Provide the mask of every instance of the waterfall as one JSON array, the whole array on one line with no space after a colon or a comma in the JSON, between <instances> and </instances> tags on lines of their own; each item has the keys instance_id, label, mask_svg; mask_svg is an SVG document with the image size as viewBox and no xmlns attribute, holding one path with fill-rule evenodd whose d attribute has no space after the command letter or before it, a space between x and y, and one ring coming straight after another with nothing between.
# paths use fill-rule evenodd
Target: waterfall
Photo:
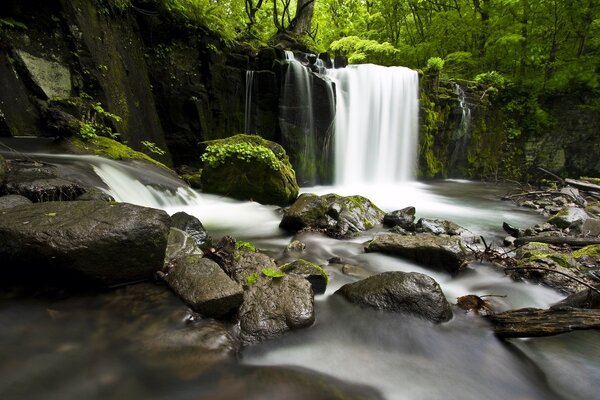
<instances>
[{"instance_id":1,"label":"waterfall","mask_svg":"<svg viewBox=\"0 0 600 400\"><path fill-rule=\"evenodd\" d=\"M462 115L457 133L455 134L456 138L461 138L467 135L470 128L471 120L471 109L468 104L466 100L466 96L464 91L459 84L455 84L455 93L457 94Z\"/></svg>"},{"instance_id":2,"label":"waterfall","mask_svg":"<svg viewBox=\"0 0 600 400\"><path fill-rule=\"evenodd\" d=\"M245 120L244 133L251 133L252 125L252 97L254 78L254 71L250 70L246 70L246 79L245 102Z\"/></svg>"},{"instance_id":3,"label":"waterfall","mask_svg":"<svg viewBox=\"0 0 600 400\"><path fill-rule=\"evenodd\" d=\"M282 134L282 145L288 149L293 149L290 153L290 158L295 169L298 180L301 185L314 184L326 180L328 165L332 128L331 121L321 117L332 115L334 108L334 95L331 83L323 77L314 73L295 58L291 51L285 51L287 70L284 78L282 94L279 107L279 122Z\"/></svg>"},{"instance_id":4,"label":"waterfall","mask_svg":"<svg viewBox=\"0 0 600 400\"><path fill-rule=\"evenodd\" d=\"M416 174L418 135L418 72L402 67L386 67L368 64L329 70L328 75L335 83L337 100L335 124L335 184L387 184L415 179Z\"/></svg>"}]
</instances>

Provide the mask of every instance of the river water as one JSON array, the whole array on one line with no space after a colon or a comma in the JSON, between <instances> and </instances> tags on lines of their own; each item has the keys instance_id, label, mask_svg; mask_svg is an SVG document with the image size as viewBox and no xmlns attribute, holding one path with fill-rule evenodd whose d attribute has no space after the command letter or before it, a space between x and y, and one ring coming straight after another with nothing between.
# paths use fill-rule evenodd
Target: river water
<instances>
[{"instance_id":1,"label":"river water","mask_svg":"<svg viewBox=\"0 0 600 400\"><path fill-rule=\"evenodd\" d=\"M285 259L284 248L294 238L307 243L305 258L324 265L332 280L325 294L316 296L316 321L313 326L242 350L240 364L231 365L220 372L236 379L255 366L293 365L315 370L346 381L373 386L388 399L596 399L600 383L600 334L595 331L572 333L549 338L497 340L485 321L458 311L450 322L437 325L406 315L362 309L331 294L343 284L357 280L326 262L336 256L371 273L395 270L423 272L437 279L450 303L465 294L505 296L488 298L500 310L524 307L546 307L564 297L553 290L536 285L514 282L488 265L474 264L457 276L430 270L398 258L363 252L364 243L383 228L377 228L351 240L335 240L316 233L303 233L294 237L278 229L282 211L276 207L237 201L190 191L167 176L155 177L145 170L93 157L42 155L35 156L72 169L74 175L95 173L102 179L97 182L119 200L159 208L171 213L185 211L200 218L214 238L226 234L255 242L260 249L278 259ZM193 369L193 361L161 360L149 365L138 345L157 331L179 326L186 317L178 300L162 291L138 294L134 287L96 295L24 297L7 290L0 297L0 392L3 398L219 398L225 389L215 385L215 375L182 379L178 371ZM463 181L442 181L428 183L409 182L389 187L349 186L304 188L306 192L353 194L363 194L387 211L415 205L418 217L445 217L499 244L503 220L521 228L541 221L539 216L497 199L510 188Z\"/></svg>"}]
</instances>

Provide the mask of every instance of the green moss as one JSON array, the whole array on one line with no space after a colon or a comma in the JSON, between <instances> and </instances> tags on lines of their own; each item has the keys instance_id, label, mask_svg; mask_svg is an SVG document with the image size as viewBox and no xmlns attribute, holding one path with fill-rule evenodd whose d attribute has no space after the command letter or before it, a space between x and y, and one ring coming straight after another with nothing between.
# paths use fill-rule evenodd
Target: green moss
<instances>
[{"instance_id":1,"label":"green moss","mask_svg":"<svg viewBox=\"0 0 600 400\"><path fill-rule=\"evenodd\" d=\"M316 264L306 260L302 259L298 259L298 260L285 264L279 267L280 270L284 272L294 272L310 274L320 274L325 280L326 284L330 283L329 282L330 278L326 271L320 266Z\"/></svg>"},{"instance_id":2,"label":"green moss","mask_svg":"<svg viewBox=\"0 0 600 400\"><path fill-rule=\"evenodd\" d=\"M126 160L130 159L147 161L170 171L168 167L145 154L134 150L127 146L112 139L104 137L96 137L89 140L81 140L83 139L72 137L74 138L70 138L70 142L77 150L115 160Z\"/></svg>"},{"instance_id":3,"label":"green moss","mask_svg":"<svg viewBox=\"0 0 600 400\"><path fill-rule=\"evenodd\" d=\"M249 242L241 241L237 241L236 244L236 250L247 251L252 252L256 252L257 250L256 246L253 243Z\"/></svg>"},{"instance_id":4,"label":"green moss","mask_svg":"<svg viewBox=\"0 0 600 400\"><path fill-rule=\"evenodd\" d=\"M573 257L576 259L586 256L588 256L592 258L600 260L600 245L590 245L585 247L584 247L574 252L573 253Z\"/></svg>"},{"instance_id":5,"label":"green moss","mask_svg":"<svg viewBox=\"0 0 600 400\"><path fill-rule=\"evenodd\" d=\"M280 270L279 269L271 268L262 268L261 273L265 276L269 278L280 278L285 276L286 274Z\"/></svg>"},{"instance_id":6,"label":"green moss","mask_svg":"<svg viewBox=\"0 0 600 400\"><path fill-rule=\"evenodd\" d=\"M251 285L255 284L258 279L259 275L258 273L253 273L245 278L246 284L249 286L253 286Z\"/></svg>"}]
</instances>

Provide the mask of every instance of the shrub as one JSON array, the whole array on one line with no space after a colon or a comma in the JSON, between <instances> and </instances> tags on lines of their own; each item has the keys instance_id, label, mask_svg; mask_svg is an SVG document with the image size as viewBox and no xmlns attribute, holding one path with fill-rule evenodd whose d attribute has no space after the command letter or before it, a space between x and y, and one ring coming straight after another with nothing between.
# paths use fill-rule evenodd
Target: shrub
<instances>
[{"instance_id":1,"label":"shrub","mask_svg":"<svg viewBox=\"0 0 600 400\"><path fill-rule=\"evenodd\" d=\"M445 63L443 59L439 57L432 57L428 59L426 67L427 71L437 73L439 74L443 69Z\"/></svg>"}]
</instances>

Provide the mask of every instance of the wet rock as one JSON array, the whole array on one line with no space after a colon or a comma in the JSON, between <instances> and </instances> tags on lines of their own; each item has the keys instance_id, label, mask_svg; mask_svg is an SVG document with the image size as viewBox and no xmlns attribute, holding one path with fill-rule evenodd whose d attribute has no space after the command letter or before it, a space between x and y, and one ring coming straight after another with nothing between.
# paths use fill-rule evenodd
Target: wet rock
<instances>
[{"instance_id":1,"label":"wet rock","mask_svg":"<svg viewBox=\"0 0 600 400\"><path fill-rule=\"evenodd\" d=\"M341 272L346 275L354 277L361 279L364 279L374 275L374 274L364 268L360 266L349 264L340 264Z\"/></svg>"},{"instance_id":2,"label":"wet rock","mask_svg":"<svg viewBox=\"0 0 600 400\"><path fill-rule=\"evenodd\" d=\"M368 245L366 249L367 252L379 252L398 256L410 259L418 263L444 270L451 273L455 273L461 270L465 266L468 261L468 257L458 238L437 236L430 234L421 234L413 236L407 236L391 233L375 237Z\"/></svg>"},{"instance_id":3,"label":"wet rock","mask_svg":"<svg viewBox=\"0 0 600 400\"><path fill-rule=\"evenodd\" d=\"M575 232L579 233L585 221L594 218L583 209L575 207L567 207L569 208L564 208L559 212L547 220L550 223L561 229L568 229Z\"/></svg>"},{"instance_id":4,"label":"wet rock","mask_svg":"<svg viewBox=\"0 0 600 400\"><path fill-rule=\"evenodd\" d=\"M513 236L506 236L503 240L504 247L505 246L513 246L515 243L516 238Z\"/></svg>"},{"instance_id":5,"label":"wet rock","mask_svg":"<svg viewBox=\"0 0 600 400\"><path fill-rule=\"evenodd\" d=\"M7 166L6 161L2 155L0 155L0 188L4 182L8 166L7 168Z\"/></svg>"},{"instance_id":6,"label":"wet rock","mask_svg":"<svg viewBox=\"0 0 600 400\"><path fill-rule=\"evenodd\" d=\"M205 154L205 165L201 177L203 191L231 197L242 200L252 200L264 204L273 204L283 206L290 204L297 198L299 190L294 171L284 149L279 144L264 139L255 135L237 135L230 138L210 141Z\"/></svg>"},{"instance_id":7,"label":"wet rock","mask_svg":"<svg viewBox=\"0 0 600 400\"><path fill-rule=\"evenodd\" d=\"M435 219L430 219L422 218L417 221L416 228L417 232L427 233L431 233L436 235L440 235L444 234L452 236L460 235L467 230L458 225L452 222L447 220Z\"/></svg>"},{"instance_id":8,"label":"wet rock","mask_svg":"<svg viewBox=\"0 0 600 400\"><path fill-rule=\"evenodd\" d=\"M516 238L521 237L519 236L524 236L524 230L513 226L505 222L504 221L502 227L504 231L513 237Z\"/></svg>"},{"instance_id":9,"label":"wet rock","mask_svg":"<svg viewBox=\"0 0 600 400\"><path fill-rule=\"evenodd\" d=\"M286 252L289 253L299 253L303 252L306 248L306 244L298 240L294 240L286 246Z\"/></svg>"},{"instance_id":10,"label":"wet rock","mask_svg":"<svg viewBox=\"0 0 600 400\"><path fill-rule=\"evenodd\" d=\"M270 257L262 253L254 251L250 251L239 249L235 254L234 279L241 283L245 283L247 277L255 273L260 273L263 268L277 269L277 266L274 260Z\"/></svg>"},{"instance_id":11,"label":"wet rock","mask_svg":"<svg viewBox=\"0 0 600 400\"><path fill-rule=\"evenodd\" d=\"M584 221L580 230L582 236L589 237L591 237L600 236L600 219L595 218L593 219L591 218Z\"/></svg>"},{"instance_id":12,"label":"wet rock","mask_svg":"<svg viewBox=\"0 0 600 400\"><path fill-rule=\"evenodd\" d=\"M32 161L18 160L11 160L8 164L8 169L5 180L4 191L7 194L14 194L26 197L33 202L56 201L67 201L74 200L86 192L88 188L78 183L57 176L56 168L51 165Z\"/></svg>"},{"instance_id":13,"label":"wet rock","mask_svg":"<svg viewBox=\"0 0 600 400\"><path fill-rule=\"evenodd\" d=\"M251 343L276 337L290 330L310 326L314 321L314 297L310 282L300 277L287 275L281 278L275 278L259 277L257 281L244 292L244 301L238 313L242 338L245 343Z\"/></svg>"},{"instance_id":14,"label":"wet rock","mask_svg":"<svg viewBox=\"0 0 600 400\"><path fill-rule=\"evenodd\" d=\"M187 304L194 310L207 317L221 318L227 315L239 307L243 299L243 289L238 283L234 281L213 261L197 255L191 255L176 259L164 279L171 289Z\"/></svg>"},{"instance_id":15,"label":"wet rock","mask_svg":"<svg viewBox=\"0 0 600 400\"><path fill-rule=\"evenodd\" d=\"M179 229L171 227L168 238L167 248L166 248L164 264L167 271L169 270L171 265L179 258L195 255L202 256L203 254L201 250L197 246L196 242L192 236L185 232Z\"/></svg>"},{"instance_id":16,"label":"wet rock","mask_svg":"<svg viewBox=\"0 0 600 400\"><path fill-rule=\"evenodd\" d=\"M0 211L0 257L5 274L12 274L32 280L55 279L62 283L71 280L83 280L107 286L122 284L152 278L155 272L162 268L169 230L170 218L164 211L124 203L112 204L94 201L50 202L20 206Z\"/></svg>"},{"instance_id":17,"label":"wet rock","mask_svg":"<svg viewBox=\"0 0 600 400\"><path fill-rule=\"evenodd\" d=\"M77 196L76 200L81 201L96 201L115 202L114 198L109 194L104 192L101 190L94 188L86 188L86 192L78 197Z\"/></svg>"},{"instance_id":18,"label":"wet rock","mask_svg":"<svg viewBox=\"0 0 600 400\"><path fill-rule=\"evenodd\" d=\"M0 197L0 210L12 208L18 206L32 204L31 200L23 196L17 195L8 195Z\"/></svg>"},{"instance_id":19,"label":"wet rock","mask_svg":"<svg viewBox=\"0 0 600 400\"><path fill-rule=\"evenodd\" d=\"M179 212L171 215L172 227L177 228L187 233L195 240L198 247L204 251L212 247L212 240L211 238L199 219L184 212Z\"/></svg>"},{"instance_id":20,"label":"wet rock","mask_svg":"<svg viewBox=\"0 0 600 400\"><path fill-rule=\"evenodd\" d=\"M391 227L395 227L397 226L405 230L410 231L415 231L415 225L414 223L416 210L415 207L407 207L400 210L393 211L384 215L383 220L384 226Z\"/></svg>"},{"instance_id":21,"label":"wet rock","mask_svg":"<svg viewBox=\"0 0 600 400\"><path fill-rule=\"evenodd\" d=\"M223 376L218 380L219 384L218 388L219 398L228 399L262 400L267 399L306 400L330 400L334 399L353 400L383 400L383 396L374 389L364 385L349 383L339 379L307 369L295 367L251 367L245 366L243 372L237 373L233 376ZM221 382L231 383L225 385Z\"/></svg>"},{"instance_id":22,"label":"wet rock","mask_svg":"<svg viewBox=\"0 0 600 400\"><path fill-rule=\"evenodd\" d=\"M325 292L327 284L329 283L329 276L322 267L306 260L301 259L285 264L279 267L280 271L288 274L300 276L309 281L315 294L321 294Z\"/></svg>"},{"instance_id":23,"label":"wet rock","mask_svg":"<svg viewBox=\"0 0 600 400\"><path fill-rule=\"evenodd\" d=\"M319 196L315 194L302 194L285 212L280 225L283 229L294 232L305 229L326 231L327 235L336 238L349 238L359 232L370 229L380 222L384 214L380 209L369 200L361 196L352 196L344 197L334 194Z\"/></svg>"},{"instance_id":24,"label":"wet rock","mask_svg":"<svg viewBox=\"0 0 600 400\"><path fill-rule=\"evenodd\" d=\"M588 309L600 309L600 295L595 291L586 288L586 289L570 295L561 301L553 305L551 309L575 308ZM600 291L600 285L595 285L596 289Z\"/></svg>"},{"instance_id":25,"label":"wet rock","mask_svg":"<svg viewBox=\"0 0 600 400\"><path fill-rule=\"evenodd\" d=\"M434 322L446 322L452 318L451 307L438 284L434 279L426 275L418 273L409 273L394 271L379 274L354 283L344 285L335 293L343 296L351 302L380 310L409 313Z\"/></svg>"}]
</instances>

